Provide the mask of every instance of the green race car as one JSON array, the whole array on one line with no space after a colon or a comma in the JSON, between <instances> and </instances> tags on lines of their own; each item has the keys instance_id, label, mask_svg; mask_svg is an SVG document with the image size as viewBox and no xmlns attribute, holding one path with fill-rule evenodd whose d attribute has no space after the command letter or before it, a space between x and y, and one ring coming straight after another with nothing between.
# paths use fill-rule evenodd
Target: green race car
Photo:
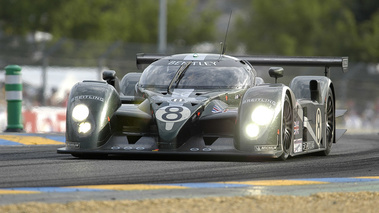
<instances>
[{"instance_id":1,"label":"green race car","mask_svg":"<svg viewBox=\"0 0 379 213\"><path fill-rule=\"evenodd\" d=\"M168 56L137 54L137 65L148 65L142 73L128 73L119 82L115 71L104 71L103 76L104 81L84 81L76 84L71 91L67 108L66 129L66 146L58 149L58 153L69 154L78 157L103 155L153 154L206 155L232 155L265 156L277 158L284 160L291 156L315 152L328 155L332 146L345 131L336 129L335 118L344 114L344 110L335 110L336 95L332 81L328 77L329 67L340 67L346 72L348 64L348 57L280 57L246 56L237 57L215 54L181 54ZM277 79L283 76L283 68L278 66L316 66L325 67L325 76L299 76L294 78L288 86L277 82ZM253 65L275 66L269 69L269 75L275 79L275 83L265 83L262 78L258 77Z\"/></svg>"}]
</instances>

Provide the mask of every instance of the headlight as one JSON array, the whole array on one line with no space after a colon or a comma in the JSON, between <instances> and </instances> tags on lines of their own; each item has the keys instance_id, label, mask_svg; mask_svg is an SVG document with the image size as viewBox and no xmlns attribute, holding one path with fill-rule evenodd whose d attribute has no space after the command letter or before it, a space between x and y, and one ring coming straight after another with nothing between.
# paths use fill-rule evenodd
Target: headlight
<instances>
[{"instance_id":1,"label":"headlight","mask_svg":"<svg viewBox=\"0 0 379 213\"><path fill-rule=\"evenodd\" d=\"M89 113L89 109L86 105L82 104L78 104L80 105L77 105L73 108L72 113L72 118L76 121L78 122L83 121L88 117Z\"/></svg>"},{"instance_id":2,"label":"headlight","mask_svg":"<svg viewBox=\"0 0 379 213\"><path fill-rule=\"evenodd\" d=\"M85 134L91 130L91 124L88 122L83 122L79 124L78 129L78 133L82 133Z\"/></svg>"},{"instance_id":3,"label":"headlight","mask_svg":"<svg viewBox=\"0 0 379 213\"><path fill-rule=\"evenodd\" d=\"M264 106L259 106L252 112L251 117L252 121L257 124L260 125L266 125L270 123L273 118L274 114L274 113L273 109L268 108Z\"/></svg>"},{"instance_id":4,"label":"headlight","mask_svg":"<svg viewBox=\"0 0 379 213\"><path fill-rule=\"evenodd\" d=\"M245 129L245 132L248 137L252 138L256 137L259 133L259 127L257 125L253 124L248 124Z\"/></svg>"}]
</instances>

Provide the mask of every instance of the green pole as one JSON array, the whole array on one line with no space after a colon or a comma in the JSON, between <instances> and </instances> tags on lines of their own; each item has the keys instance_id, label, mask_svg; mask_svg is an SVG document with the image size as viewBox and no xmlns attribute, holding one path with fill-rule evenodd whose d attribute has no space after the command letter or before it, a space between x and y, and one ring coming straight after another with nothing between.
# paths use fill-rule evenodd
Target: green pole
<instances>
[{"instance_id":1,"label":"green pole","mask_svg":"<svg viewBox=\"0 0 379 213\"><path fill-rule=\"evenodd\" d=\"M21 67L17 65L9 65L5 67L6 72L5 81L5 86L7 105L7 115L8 123L7 127L6 132L23 132L22 115L22 86L21 71Z\"/></svg>"}]
</instances>

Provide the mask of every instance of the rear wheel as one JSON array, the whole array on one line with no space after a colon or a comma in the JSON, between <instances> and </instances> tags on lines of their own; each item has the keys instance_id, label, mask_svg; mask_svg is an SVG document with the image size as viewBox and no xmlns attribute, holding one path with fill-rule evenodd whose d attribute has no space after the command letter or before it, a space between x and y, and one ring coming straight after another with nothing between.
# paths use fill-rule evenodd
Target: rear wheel
<instances>
[{"instance_id":1,"label":"rear wheel","mask_svg":"<svg viewBox=\"0 0 379 213\"><path fill-rule=\"evenodd\" d=\"M325 156L329 155L333 142L334 144L335 134L335 113L334 98L333 94L331 90L329 90L326 106L326 112L325 110L326 118L326 130L325 147L326 149L319 153L322 155Z\"/></svg>"},{"instance_id":2,"label":"rear wheel","mask_svg":"<svg viewBox=\"0 0 379 213\"><path fill-rule=\"evenodd\" d=\"M281 160L285 160L289 157L292 142L293 134L293 123L294 123L292 106L289 98L286 94L285 100L283 104L282 126L281 135L281 139L282 143L283 153L279 158Z\"/></svg>"}]
</instances>

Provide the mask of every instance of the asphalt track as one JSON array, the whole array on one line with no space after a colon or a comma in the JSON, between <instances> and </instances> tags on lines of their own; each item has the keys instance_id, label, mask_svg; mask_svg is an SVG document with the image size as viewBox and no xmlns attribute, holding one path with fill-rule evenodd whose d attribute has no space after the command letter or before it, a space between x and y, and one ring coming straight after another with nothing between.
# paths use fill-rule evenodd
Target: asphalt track
<instances>
[{"instance_id":1,"label":"asphalt track","mask_svg":"<svg viewBox=\"0 0 379 213\"><path fill-rule=\"evenodd\" d=\"M176 156L133 156L121 157L117 156L105 159L78 159L68 155L57 154L56 149L63 146L64 136L56 135L0 134L0 205L5 204L33 201L50 202L64 202L80 200L103 200L140 199L170 197L236 196L241 195L271 194L276 195L307 195L320 192L367 191L379 191L379 135L345 135L333 146L331 154L326 157L314 155L299 156L291 158L284 162L270 159L231 159L206 157L198 158L181 159Z\"/></svg>"}]
</instances>

